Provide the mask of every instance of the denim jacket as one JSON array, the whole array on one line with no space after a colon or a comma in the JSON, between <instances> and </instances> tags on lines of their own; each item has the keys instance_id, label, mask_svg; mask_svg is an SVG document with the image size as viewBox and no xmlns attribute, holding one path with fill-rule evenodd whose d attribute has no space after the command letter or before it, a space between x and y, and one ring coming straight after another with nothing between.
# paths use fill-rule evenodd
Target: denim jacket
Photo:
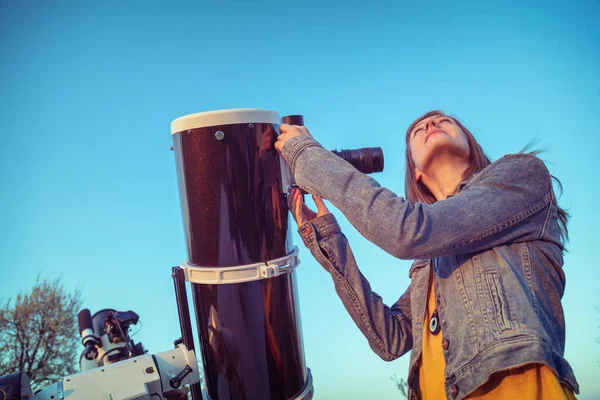
<instances>
[{"instance_id":1,"label":"denim jacket","mask_svg":"<svg viewBox=\"0 0 600 400\"><path fill-rule=\"evenodd\" d=\"M579 390L573 371L564 357L565 325L561 300L564 291L563 250L550 174L543 162L533 155L522 154L508 155L493 163L463 184L455 195L433 204L411 203L381 186L373 179L355 170L350 164L323 148L309 136L298 136L289 140L283 147L283 156L291 167L297 184L309 192L327 199L342 212L364 237L399 259L415 259L409 272L411 284L391 308L385 305L358 269L352 252L333 215L328 214L300 225L299 232L306 246L333 278L336 290L347 310L374 350L383 360L392 361L412 349L408 381L410 398L419 398L419 373L428 285L431 269L444 342L446 396L450 399L462 399L481 385L495 372L532 363L541 363L550 367L561 383L578 394Z\"/></svg>"}]
</instances>

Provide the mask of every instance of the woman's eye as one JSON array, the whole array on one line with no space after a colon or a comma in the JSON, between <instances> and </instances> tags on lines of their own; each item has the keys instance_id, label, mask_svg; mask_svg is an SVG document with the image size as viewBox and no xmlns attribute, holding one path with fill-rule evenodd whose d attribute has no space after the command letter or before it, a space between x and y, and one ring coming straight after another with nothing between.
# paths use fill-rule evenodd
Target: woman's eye
<instances>
[{"instance_id":1,"label":"woman's eye","mask_svg":"<svg viewBox=\"0 0 600 400\"><path fill-rule=\"evenodd\" d=\"M438 122L440 123L445 122L451 122L450 119L446 118L442 119Z\"/></svg>"}]
</instances>

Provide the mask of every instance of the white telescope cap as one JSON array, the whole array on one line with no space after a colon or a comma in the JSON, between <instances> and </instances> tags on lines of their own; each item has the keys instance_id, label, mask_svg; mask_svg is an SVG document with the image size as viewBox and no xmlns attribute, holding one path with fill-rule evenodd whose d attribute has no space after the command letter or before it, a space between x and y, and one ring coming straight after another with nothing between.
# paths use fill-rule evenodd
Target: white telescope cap
<instances>
[{"instance_id":1,"label":"white telescope cap","mask_svg":"<svg viewBox=\"0 0 600 400\"><path fill-rule=\"evenodd\" d=\"M206 127L235 124L258 123L266 123L278 125L282 122L277 113L272 111L260 109L229 109L225 110L218 110L186 115L173 120L171 124L171 135L187 130Z\"/></svg>"}]
</instances>

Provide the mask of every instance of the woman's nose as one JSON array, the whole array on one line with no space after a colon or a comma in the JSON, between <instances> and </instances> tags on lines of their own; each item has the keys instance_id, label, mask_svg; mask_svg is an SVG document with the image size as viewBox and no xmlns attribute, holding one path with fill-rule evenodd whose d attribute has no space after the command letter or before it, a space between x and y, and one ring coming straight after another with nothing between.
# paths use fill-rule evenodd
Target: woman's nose
<instances>
[{"instance_id":1,"label":"woman's nose","mask_svg":"<svg viewBox=\"0 0 600 400\"><path fill-rule=\"evenodd\" d=\"M427 122L425 127L427 132L428 131L429 131L431 127L437 128L438 127L435 121L436 120L429 120L431 121Z\"/></svg>"}]
</instances>

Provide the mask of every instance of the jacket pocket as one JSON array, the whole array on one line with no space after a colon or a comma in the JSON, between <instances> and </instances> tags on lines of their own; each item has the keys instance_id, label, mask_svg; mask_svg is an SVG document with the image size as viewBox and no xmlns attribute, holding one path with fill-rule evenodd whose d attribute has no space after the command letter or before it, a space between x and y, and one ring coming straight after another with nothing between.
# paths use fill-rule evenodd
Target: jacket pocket
<instances>
[{"instance_id":1,"label":"jacket pocket","mask_svg":"<svg viewBox=\"0 0 600 400\"><path fill-rule=\"evenodd\" d=\"M500 274L496 271L485 271L486 280L494 309L495 319L501 332L512 329L512 324L510 314L510 310Z\"/></svg>"}]
</instances>

